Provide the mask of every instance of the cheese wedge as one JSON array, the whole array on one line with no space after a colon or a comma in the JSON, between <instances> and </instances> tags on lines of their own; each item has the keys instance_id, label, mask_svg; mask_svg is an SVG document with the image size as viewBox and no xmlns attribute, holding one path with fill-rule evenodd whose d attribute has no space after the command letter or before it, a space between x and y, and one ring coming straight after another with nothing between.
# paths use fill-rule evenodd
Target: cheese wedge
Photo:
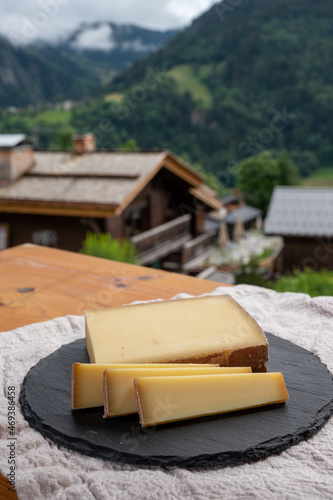
<instances>
[{"instance_id":1,"label":"cheese wedge","mask_svg":"<svg viewBox=\"0 0 333 500\"><path fill-rule=\"evenodd\" d=\"M186 367L184 364L182 367L158 368L143 367L137 368L106 369L104 373L104 418L126 415L138 412L136 397L134 387L134 381L135 377L181 376L196 375L235 373L250 373L252 368L246 367L237 368L235 367L213 367L213 365L204 367L197 366L195 367Z\"/></svg>"},{"instance_id":2,"label":"cheese wedge","mask_svg":"<svg viewBox=\"0 0 333 500\"><path fill-rule=\"evenodd\" d=\"M251 366L253 371L266 371L266 362L268 358L268 342L262 330L253 318L235 301L229 295L221 295L140 304L95 311L86 311L86 344L91 363L155 363L172 362L217 363L221 366Z\"/></svg>"},{"instance_id":3,"label":"cheese wedge","mask_svg":"<svg viewBox=\"0 0 333 500\"><path fill-rule=\"evenodd\" d=\"M234 411L283 402L289 398L282 373L251 373L247 374L189 376L155 377L137 377L134 382L138 405L140 420L142 427L146 427L164 423Z\"/></svg>"},{"instance_id":4,"label":"cheese wedge","mask_svg":"<svg viewBox=\"0 0 333 500\"><path fill-rule=\"evenodd\" d=\"M74 409L79 409L103 406L104 404L103 385L103 372L109 368L126 369L131 368L154 367L167 368L173 367L202 366L217 367L219 364L204 364L200 365L194 364L188 364L184 365L183 363L175 364L101 364L79 363L74 363L72 367L72 385L71 408ZM134 376L131 384L133 385Z\"/></svg>"}]
</instances>

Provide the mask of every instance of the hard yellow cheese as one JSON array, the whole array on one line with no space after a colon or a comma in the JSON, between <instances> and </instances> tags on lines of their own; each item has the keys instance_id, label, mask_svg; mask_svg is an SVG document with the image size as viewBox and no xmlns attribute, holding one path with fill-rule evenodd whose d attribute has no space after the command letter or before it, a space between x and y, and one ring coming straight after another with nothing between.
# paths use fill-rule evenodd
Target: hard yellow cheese
<instances>
[{"instance_id":1,"label":"hard yellow cheese","mask_svg":"<svg viewBox=\"0 0 333 500\"><path fill-rule=\"evenodd\" d=\"M101 364L79 363L74 363L72 367L72 392L71 405L72 409L79 409L103 406L104 404L103 387L103 373L106 369L113 368L121 369L149 367L156 368L168 368L172 367L203 366L215 367L219 365L217 364L208 365L206 364L199 365L195 364L151 364Z\"/></svg>"},{"instance_id":2,"label":"hard yellow cheese","mask_svg":"<svg viewBox=\"0 0 333 500\"><path fill-rule=\"evenodd\" d=\"M136 377L135 386L141 425L144 427L203 416L227 412L283 402L289 398L282 373L250 373L252 374L174 376L170 377Z\"/></svg>"},{"instance_id":3,"label":"hard yellow cheese","mask_svg":"<svg viewBox=\"0 0 333 500\"><path fill-rule=\"evenodd\" d=\"M221 366L251 366L254 371L266 371L266 362L268 358L268 344L265 335L254 319L236 302L229 295L222 295L140 304L95 311L86 311L86 344L91 363L130 363L153 362L180 362L217 363Z\"/></svg>"},{"instance_id":4,"label":"hard yellow cheese","mask_svg":"<svg viewBox=\"0 0 333 500\"><path fill-rule=\"evenodd\" d=\"M193 367L182 365L182 367L157 368L155 364L155 367L142 367L114 369L106 369L104 373L104 418L126 415L138 412L134 384L135 377L145 377L178 376L235 373L250 373L252 368L246 367L237 368L225 367L214 367L213 365L204 367L197 366Z\"/></svg>"}]
</instances>

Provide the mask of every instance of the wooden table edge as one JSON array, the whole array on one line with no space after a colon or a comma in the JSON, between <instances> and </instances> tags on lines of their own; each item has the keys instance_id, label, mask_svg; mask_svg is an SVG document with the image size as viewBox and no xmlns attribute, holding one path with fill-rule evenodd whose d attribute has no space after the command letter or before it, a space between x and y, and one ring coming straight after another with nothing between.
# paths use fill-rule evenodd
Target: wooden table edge
<instances>
[{"instance_id":1,"label":"wooden table edge","mask_svg":"<svg viewBox=\"0 0 333 500\"><path fill-rule=\"evenodd\" d=\"M112 266L115 271L119 270L123 274L129 272L132 278L140 278L147 274L146 269L149 270L150 275L154 274L160 277L176 281L183 285L186 290L179 288L176 293L186 292L194 295L198 295L212 291L219 286L231 286L207 280L203 280L193 277L180 275L166 271L120 263L112 263L112 265L104 259L82 255L55 249L50 249L29 243L12 248L0 252L0 263L6 259L7 263L19 262L23 267L25 258L29 262L31 266L38 264L31 252L33 251L43 259L47 261L47 254L50 260L55 259L55 252L61 252L61 257L67 256L72 262L74 254L78 261L84 259L87 263L87 268L84 272L89 276L89 273L96 272L103 264L111 270ZM17 493L9 490L10 484L5 476L0 473L0 496L1 500L12 500L18 498ZM75 314L75 311L70 313L70 305L67 313L66 310L58 310L59 314L49 314L41 317L34 322L41 322L56 318L67 314ZM149 297L150 299L157 298L172 298L165 292L166 288L163 295L161 291ZM76 279L78 275L69 273L69 284L71 279ZM18 283L13 282L13 293L17 292ZM18 274L24 282L24 272ZM15 328L10 327L6 329L0 329L0 331L7 331ZM24 326L31 323L28 322L23 325L18 323L16 327ZM54 289L58 284L56 278L53 285ZM139 294L135 301L144 298ZM148 285L148 290L154 292L154 287L150 290ZM25 298L29 301L29 297L25 294ZM129 303L125 299L122 304ZM61 265L58 269L60 273ZM52 286L48 291L52 291ZM122 297L127 297L125 293ZM192 289L192 284L195 289Z\"/></svg>"}]
</instances>

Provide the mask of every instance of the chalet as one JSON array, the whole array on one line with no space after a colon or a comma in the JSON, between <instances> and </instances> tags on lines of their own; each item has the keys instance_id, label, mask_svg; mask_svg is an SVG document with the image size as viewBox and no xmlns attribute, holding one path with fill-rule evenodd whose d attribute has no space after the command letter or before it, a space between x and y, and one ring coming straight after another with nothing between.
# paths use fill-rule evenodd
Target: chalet
<instances>
[{"instance_id":1,"label":"chalet","mask_svg":"<svg viewBox=\"0 0 333 500\"><path fill-rule=\"evenodd\" d=\"M33 151L30 143L30 160L17 170L14 162L8 162L8 156L15 157L15 148L19 147L18 138L11 142L6 135L6 162L0 165L0 239L1 248L29 242L77 252L81 247L87 231L110 233L115 239L131 239L138 248L141 262L148 265L160 262L164 259L177 257L182 265L205 254L212 248L213 235L204 233L204 221L206 213L221 208L221 202L215 197L214 192L204 185L202 175L169 151L143 152L95 151L93 135L74 136L72 152Z\"/></svg>"},{"instance_id":2,"label":"chalet","mask_svg":"<svg viewBox=\"0 0 333 500\"><path fill-rule=\"evenodd\" d=\"M281 273L290 271L296 268L301 268L309 267L315 270L322 268L333 269L333 188L301 187L287 187L277 186L273 192L264 226L264 230L267 235L281 235L284 240L284 245L275 263L275 270Z\"/></svg>"}]
</instances>

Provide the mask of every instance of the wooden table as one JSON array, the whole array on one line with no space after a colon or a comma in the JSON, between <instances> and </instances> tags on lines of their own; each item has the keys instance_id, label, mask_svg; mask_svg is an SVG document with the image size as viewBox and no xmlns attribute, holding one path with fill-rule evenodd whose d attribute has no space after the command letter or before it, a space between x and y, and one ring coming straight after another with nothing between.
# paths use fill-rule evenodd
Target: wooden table
<instances>
[{"instance_id":1,"label":"wooden table","mask_svg":"<svg viewBox=\"0 0 333 500\"><path fill-rule=\"evenodd\" d=\"M218 283L144 267L131 265L54 249L26 244L0 252L0 331L8 331L28 324L44 321L69 314L80 315L87 309L96 309L126 304L136 300L147 300L157 298L167 299L180 292L185 292L196 295L212 291L219 285ZM17 498L16 494L9 492L7 479L0 475L0 498L4 500Z\"/></svg>"}]
</instances>

